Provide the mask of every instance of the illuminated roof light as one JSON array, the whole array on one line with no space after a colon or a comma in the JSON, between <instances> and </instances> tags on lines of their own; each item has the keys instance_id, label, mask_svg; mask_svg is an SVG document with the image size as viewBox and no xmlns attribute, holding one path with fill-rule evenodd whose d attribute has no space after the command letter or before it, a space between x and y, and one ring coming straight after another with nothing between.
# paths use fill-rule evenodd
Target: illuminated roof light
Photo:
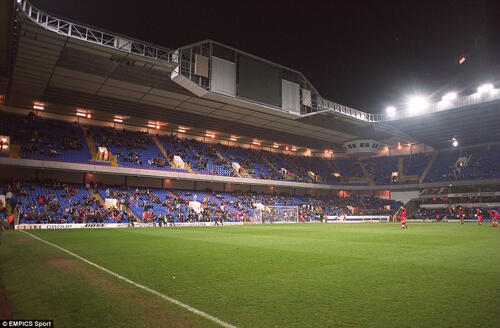
<instances>
[{"instance_id":1,"label":"illuminated roof light","mask_svg":"<svg viewBox=\"0 0 500 328\"><path fill-rule=\"evenodd\" d=\"M394 118L396 114L396 107L392 106L388 106L386 109L386 112L389 118Z\"/></svg>"},{"instance_id":2,"label":"illuminated roof light","mask_svg":"<svg viewBox=\"0 0 500 328\"><path fill-rule=\"evenodd\" d=\"M204 135L211 138L215 138L215 134L208 132Z\"/></svg>"},{"instance_id":3,"label":"illuminated roof light","mask_svg":"<svg viewBox=\"0 0 500 328\"><path fill-rule=\"evenodd\" d=\"M446 94L442 97L442 101L446 101L447 102L455 100L457 96L456 92L450 92Z\"/></svg>"},{"instance_id":4,"label":"illuminated roof light","mask_svg":"<svg viewBox=\"0 0 500 328\"><path fill-rule=\"evenodd\" d=\"M275 148L279 148L279 145L278 144L274 144L273 147Z\"/></svg>"},{"instance_id":5,"label":"illuminated roof light","mask_svg":"<svg viewBox=\"0 0 500 328\"><path fill-rule=\"evenodd\" d=\"M147 126L151 128L155 128L155 125L150 123L147 125Z\"/></svg>"},{"instance_id":6,"label":"illuminated roof light","mask_svg":"<svg viewBox=\"0 0 500 328\"><path fill-rule=\"evenodd\" d=\"M257 140L254 140L252 143L255 145L259 145L260 147L261 144L262 143Z\"/></svg>"},{"instance_id":7,"label":"illuminated roof light","mask_svg":"<svg viewBox=\"0 0 500 328\"><path fill-rule=\"evenodd\" d=\"M297 151L297 148L294 147L290 150L294 151Z\"/></svg>"},{"instance_id":8,"label":"illuminated roof light","mask_svg":"<svg viewBox=\"0 0 500 328\"><path fill-rule=\"evenodd\" d=\"M178 128L178 130L177 131L181 133L185 133L186 131L186 130L182 128Z\"/></svg>"},{"instance_id":9,"label":"illuminated roof light","mask_svg":"<svg viewBox=\"0 0 500 328\"><path fill-rule=\"evenodd\" d=\"M78 112L77 111L76 116L82 117L86 117L86 114L82 112Z\"/></svg>"},{"instance_id":10,"label":"illuminated roof light","mask_svg":"<svg viewBox=\"0 0 500 328\"><path fill-rule=\"evenodd\" d=\"M490 83L486 83L488 84L484 84L478 87L477 92L480 94L488 92L494 92L495 90L492 84Z\"/></svg>"},{"instance_id":11,"label":"illuminated roof light","mask_svg":"<svg viewBox=\"0 0 500 328\"><path fill-rule=\"evenodd\" d=\"M118 123L122 123L124 121L122 119L118 118L114 118L114 122Z\"/></svg>"},{"instance_id":12,"label":"illuminated roof light","mask_svg":"<svg viewBox=\"0 0 500 328\"><path fill-rule=\"evenodd\" d=\"M427 108L429 104L427 99L422 96L414 96L409 99L408 104L408 108L411 114L417 114L423 111Z\"/></svg>"},{"instance_id":13,"label":"illuminated roof light","mask_svg":"<svg viewBox=\"0 0 500 328\"><path fill-rule=\"evenodd\" d=\"M40 110L44 110L44 108L45 108L43 103L38 102L34 102L33 105L33 109Z\"/></svg>"},{"instance_id":14,"label":"illuminated roof light","mask_svg":"<svg viewBox=\"0 0 500 328\"><path fill-rule=\"evenodd\" d=\"M238 139L234 137L230 137L231 142L232 141L235 141L235 143Z\"/></svg>"}]
</instances>

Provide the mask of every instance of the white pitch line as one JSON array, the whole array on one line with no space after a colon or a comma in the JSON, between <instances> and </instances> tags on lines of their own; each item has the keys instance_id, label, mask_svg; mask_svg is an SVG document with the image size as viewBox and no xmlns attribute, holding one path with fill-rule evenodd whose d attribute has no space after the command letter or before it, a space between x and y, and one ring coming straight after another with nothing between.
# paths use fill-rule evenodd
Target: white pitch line
<instances>
[{"instance_id":1,"label":"white pitch line","mask_svg":"<svg viewBox=\"0 0 500 328\"><path fill-rule=\"evenodd\" d=\"M54 247L70 255L111 275L130 284L139 288L147 291L161 298L179 306L187 310L200 316L216 323L223 327L230 328L236 328L236 326L221 320L209 314L184 303L177 300L157 291L133 281L110 270L88 260L62 247L45 240L23 230L18 230L44 243Z\"/></svg>"}]
</instances>

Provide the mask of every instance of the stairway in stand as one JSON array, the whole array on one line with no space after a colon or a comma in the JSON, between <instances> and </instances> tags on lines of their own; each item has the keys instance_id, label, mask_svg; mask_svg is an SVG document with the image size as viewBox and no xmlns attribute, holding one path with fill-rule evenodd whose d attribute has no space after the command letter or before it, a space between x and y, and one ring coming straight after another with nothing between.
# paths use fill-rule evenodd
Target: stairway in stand
<instances>
[{"instance_id":1,"label":"stairway in stand","mask_svg":"<svg viewBox=\"0 0 500 328\"><path fill-rule=\"evenodd\" d=\"M88 189L92 196L97 199L97 200L101 206L103 206L105 205L105 201L103 200L101 196L98 192L94 192L94 191L89 185Z\"/></svg>"},{"instance_id":2,"label":"stairway in stand","mask_svg":"<svg viewBox=\"0 0 500 328\"><path fill-rule=\"evenodd\" d=\"M220 205L224 205L230 212L234 212L238 214L238 216L248 218L248 216L236 208L231 205L225 204L219 199L218 198L211 195L209 195L209 199L213 202Z\"/></svg>"},{"instance_id":3,"label":"stairway in stand","mask_svg":"<svg viewBox=\"0 0 500 328\"><path fill-rule=\"evenodd\" d=\"M263 155L262 158L266 164L267 164L277 172L280 174L281 174L280 170L270 161Z\"/></svg>"},{"instance_id":4,"label":"stairway in stand","mask_svg":"<svg viewBox=\"0 0 500 328\"><path fill-rule=\"evenodd\" d=\"M89 132L87 128L82 126L83 127L81 127L86 141L89 149L91 153L91 159L93 160L97 160L98 158L97 149L94 142L92 137Z\"/></svg>"},{"instance_id":5,"label":"stairway in stand","mask_svg":"<svg viewBox=\"0 0 500 328\"><path fill-rule=\"evenodd\" d=\"M363 173L367 179L370 186L374 186L375 184L375 183L369 174L369 173L365 166L362 162L363 161L359 161L359 164L363 172Z\"/></svg>"},{"instance_id":6,"label":"stairway in stand","mask_svg":"<svg viewBox=\"0 0 500 328\"><path fill-rule=\"evenodd\" d=\"M215 150L216 154L221 160L225 161L226 164L232 169L233 169L233 170L238 177L243 177L242 175L233 168L229 160L228 160L221 154L220 153L218 150Z\"/></svg>"},{"instance_id":7,"label":"stairway in stand","mask_svg":"<svg viewBox=\"0 0 500 328\"><path fill-rule=\"evenodd\" d=\"M169 190L166 191L170 194L170 195L174 197L174 199L178 199L179 198L176 194Z\"/></svg>"},{"instance_id":8,"label":"stairway in stand","mask_svg":"<svg viewBox=\"0 0 500 328\"><path fill-rule=\"evenodd\" d=\"M252 177L248 172L243 166L241 166L242 176L245 177L252 179Z\"/></svg>"},{"instance_id":9,"label":"stairway in stand","mask_svg":"<svg viewBox=\"0 0 500 328\"><path fill-rule=\"evenodd\" d=\"M174 163L170 161L168 157L165 149L161 143L157 138L156 136L153 136L152 139L155 143L158 148L164 156L165 158L168 162L172 168L176 168L175 167Z\"/></svg>"},{"instance_id":10,"label":"stairway in stand","mask_svg":"<svg viewBox=\"0 0 500 328\"><path fill-rule=\"evenodd\" d=\"M8 153L8 157L11 158L20 158L20 145L16 145L13 144L9 145Z\"/></svg>"},{"instance_id":11,"label":"stairway in stand","mask_svg":"<svg viewBox=\"0 0 500 328\"><path fill-rule=\"evenodd\" d=\"M435 151L426 168L422 174L420 178L419 183L423 183L424 180L426 176L430 170L434 162L435 161L438 154L438 151Z\"/></svg>"},{"instance_id":12,"label":"stairway in stand","mask_svg":"<svg viewBox=\"0 0 500 328\"><path fill-rule=\"evenodd\" d=\"M111 165L111 166L118 167L119 165L117 160L116 155L110 155L109 158Z\"/></svg>"},{"instance_id":13,"label":"stairway in stand","mask_svg":"<svg viewBox=\"0 0 500 328\"><path fill-rule=\"evenodd\" d=\"M399 180L402 182L407 182L409 181L417 183L419 180L419 179L418 175L415 175L407 176L404 171L404 160L402 156L401 155L398 159L398 166Z\"/></svg>"}]
</instances>

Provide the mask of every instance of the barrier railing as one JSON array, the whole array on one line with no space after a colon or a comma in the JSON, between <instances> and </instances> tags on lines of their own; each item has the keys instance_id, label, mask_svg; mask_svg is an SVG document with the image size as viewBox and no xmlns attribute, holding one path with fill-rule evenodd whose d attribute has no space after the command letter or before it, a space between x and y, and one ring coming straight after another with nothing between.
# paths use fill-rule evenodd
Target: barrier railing
<instances>
[{"instance_id":1,"label":"barrier railing","mask_svg":"<svg viewBox=\"0 0 500 328\"><path fill-rule=\"evenodd\" d=\"M177 54L172 50L153 45L93 28L67 21L50 15L40 10L34 6L27 0L17 0L17 7L32 21L43 28L65 36L85 41L103 46L153 59L159 61L178 64L178 59Z\"/></svg>"}]
</instances>

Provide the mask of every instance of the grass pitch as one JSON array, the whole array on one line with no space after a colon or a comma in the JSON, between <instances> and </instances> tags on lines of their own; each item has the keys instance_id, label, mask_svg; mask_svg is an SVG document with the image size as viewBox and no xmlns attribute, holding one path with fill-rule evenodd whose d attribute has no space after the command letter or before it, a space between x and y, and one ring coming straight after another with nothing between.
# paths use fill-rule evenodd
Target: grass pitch
<instances>
[{"instance_id":1,"label":"grass pitch","mask_svg":"<svg viewBox=\"0 0 500 328\"><path fill-rule=\"evenodd\" d=\"M488 225L446 223L436 224L410 224L408 231L402 231L399 224L310 224L227 226L222 227L50 230L29 232L128 278L239 327L500 327L500 229L494 230ZM56 327L216 327L216 324L122 281L23 233L10 231L4 234L4 243L0 248L0 283L5 286L13 317L17 319L53 319Z\"/></svg>"}]
</instances>

